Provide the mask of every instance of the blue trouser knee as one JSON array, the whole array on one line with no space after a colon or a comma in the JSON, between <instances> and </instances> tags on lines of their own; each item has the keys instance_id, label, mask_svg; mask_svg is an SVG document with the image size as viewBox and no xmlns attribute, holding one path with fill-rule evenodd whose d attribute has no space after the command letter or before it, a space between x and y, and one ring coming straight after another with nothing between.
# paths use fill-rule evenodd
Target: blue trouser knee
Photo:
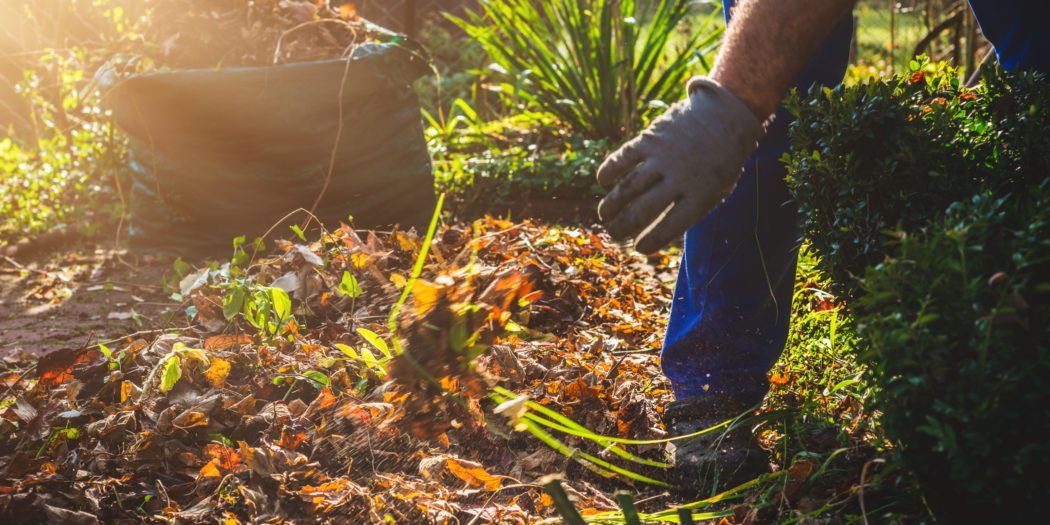
<instances>
[{"instance_id":1,"label":"blue trouser knee","mask_svg":"<svg viewBox=\"0 0 1050 525\"><path fill-rule=\"evenodd\" d=\"M768 390L767 373L782 352L788 332L799 241L798 210L790 198L780 157L788 150L788 116L781 107L756 153L747 162L745 172L733 193L721 205L686 233L681 264L662 356L662 365L679 399L710 394L730 395L750 404L759 401ZM802 91L815 84L836 85L842 80L848 61L853 21L849 16L830 35L796 84ZM728 20L733 0L724 0Z\"/></svg>"}]
</instances>

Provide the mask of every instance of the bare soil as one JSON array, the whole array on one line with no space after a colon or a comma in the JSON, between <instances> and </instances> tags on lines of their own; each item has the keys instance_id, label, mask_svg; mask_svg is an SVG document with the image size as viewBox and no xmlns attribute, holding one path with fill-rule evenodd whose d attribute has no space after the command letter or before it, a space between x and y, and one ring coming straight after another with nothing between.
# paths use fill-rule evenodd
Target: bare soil
<instances>
[{"instance_id":1,"label":"bare soil","mask_svg":"<svg viewBox=\"0 0 1050 525\"><path fill-rule=\"evenodd\" d=\"M84 243L56 247L52 253L38 254L24 261L9 257L0 258L0 357L10 360L28 356L38 357L56 351L77 349L85 345L126 336L131 333L154 331L172 326L184 317L178 306L163 289L162 278L171 268L170 261L150 256L137 256Z\"/></svg>"}]
</instances>

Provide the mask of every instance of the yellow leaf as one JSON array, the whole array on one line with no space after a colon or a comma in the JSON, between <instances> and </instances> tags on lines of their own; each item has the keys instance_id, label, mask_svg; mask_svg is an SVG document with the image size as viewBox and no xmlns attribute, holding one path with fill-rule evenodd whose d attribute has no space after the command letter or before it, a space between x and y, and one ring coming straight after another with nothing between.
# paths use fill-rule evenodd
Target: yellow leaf
<instances>
[{"instance_id":1,"label":"yellow leaf","mask_svg":"<svg viewBox=\"0 0 1050 525\"><path fill-rule=\"evenodd\" d=\"M230 362L224 359L216 357L211 358L211 365L204 375L213 388L222 388L230 372L231 368Z\"/></svg>"},{"instance_id":2,"label":"yellow leaf","mask_svg":"<svg viewBox=\"0 0 1050 525\"><path fill-rule=\"evenodd\" d=\"M372 260L371 256L367 254L362 252L358 252L351 255L351 261L353 266L357 269L361 269L366 268L370 264Z\"/></svg>"},{"instance_id":3,"label":"yellow leaf","mask_svg":"<svg viewBox=\"0 0 1050 525\"><path fill-rule=\"evenodd\" d=\"M407 284L407 280L404 276L395 273L390 275L389 279L398 289L402 289Z\"/></svg>"},{"instance_id":4,"label":"yellow leaf","mask_svg":"<svg viewBox=\"0 0 1050 525\"><path fill-rule=\"evenodd\" d=\"M132 382L128 381L122 381L121 385L120 394L121 403L125 403L131 397L135 390L135 386Z\"/></svg>"},{"instance_id":5,"label":"yellow leaf","mask_svg":"<svg viewBox=\"0 0 1050 525\"><path fill-rule=\"evenodd\" d=\"M213 459L210 461L201 468L200 473L201 478L217 478L222 477L222 474L218 467L218 459Z\"/></svg>"},{"instance_id":6,"label":"yellow leaf","mask_svg":"<svg viewBox=\"0 0 1050 525\"><path fill-rule=\"evenodd\" d=\"M172 426L182 429L186 429L201 426L205 426L209 424L209 419L205 414L197 411L187 410L171 421Z\"/></svg>"},{"instance_id":7,"label":"yellow leaf","mask_svg":"<svg viewBox=\"0 0 1050 525\"><path fill-rule=\"evenodd\" d=\"M413 288L412 292L417 315L424 316L434 308L438 301L440 289L437 285L423 280L417 280Z\"/></svg>"},{"instance_id":8,"label":"yellow leaf","mask_svg":"<svg viewBox=\"0 0 1050 525\"><path fill-rule=\"evenodd\" d=\"M448 467L452 473L473 487L482 487L487 491L494 491L499 490L502 481L501 477L492 475L483 469L480 464L460 460L450 457L447 460Z\"/></svg>"},{"instance_id":9,"label":"yellow leaf","mask_svg":"<svg viewBox=\"0 0 1050 525\"><path fill-rule=\"evenodd\" d=\"M402 251L409 252L415 252L418 248L418 243L417 239L413 239L406 234L399 231L395 233L396 239Z\"/></svg>"}]
</instances>

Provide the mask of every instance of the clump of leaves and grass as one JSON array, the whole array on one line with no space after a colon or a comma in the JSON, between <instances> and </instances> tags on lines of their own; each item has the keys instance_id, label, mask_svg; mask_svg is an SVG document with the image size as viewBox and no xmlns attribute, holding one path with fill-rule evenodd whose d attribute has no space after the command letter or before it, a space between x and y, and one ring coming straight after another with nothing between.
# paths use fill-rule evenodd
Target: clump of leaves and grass
<instances>
[{"instance_id":1,"label":"clump of leaves and grass","mask_svg":"<svg viewBox=\"0 0 1050 525\"><path fill-rule=\"evenodd\" d=\"M411 231L359 232L347 226L318 234L297 227L288 240L269 241L270 250L238 238L230 261L194 268L179 262L178 296L191 326L83 348L8 370L0 454L20 460L0 465L6 479L50 480L19 485L19 496L0 500L1 509L35 523L51 514L97 516L101 521L154 515L196 523L216 520L263 521L279 515L289 519L419 523L447 520L528 523L554 516L553 504L531 480L556 472L567 472L566 489L593 513L612 510L592 484L611 487L624 482L644 488L656 482L662 442L658 408L670 399L670 390L660 376L656 356L671 288L658 278L668 263L625 254L602 233L488 219L433 228L425 237ZM78 469L114 484L58 491Z\"/></svg>"}]
</instances>

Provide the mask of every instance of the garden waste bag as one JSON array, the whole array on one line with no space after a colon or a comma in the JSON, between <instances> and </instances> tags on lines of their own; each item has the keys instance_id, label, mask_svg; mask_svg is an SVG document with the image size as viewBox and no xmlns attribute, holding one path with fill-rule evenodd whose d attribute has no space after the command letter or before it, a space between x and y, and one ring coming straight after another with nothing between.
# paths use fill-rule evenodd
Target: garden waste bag
<instances>
[{"instance_id":1,"label":"garden waste bag","mask_svg":"<svg viewBox=\"0 0 1050 525\"><path fill-rule=\"evenodd\" d=\"M274 66L143 74L113 82L101 79L108 86L107 103L117 123L130 137L129 165L132 177L130 243L135 249L198 253L228 245L236 235L260 236L288 214L300 208L310 210L327 225L336 225L352 216L355 227L376 228L397 224L407 227L425 225L435 206L433 174L421 121L419 101L410 85L429 71L425 60L398 44L372 43L359 46L349 58Z\"/></svg>"}]
</instances>

